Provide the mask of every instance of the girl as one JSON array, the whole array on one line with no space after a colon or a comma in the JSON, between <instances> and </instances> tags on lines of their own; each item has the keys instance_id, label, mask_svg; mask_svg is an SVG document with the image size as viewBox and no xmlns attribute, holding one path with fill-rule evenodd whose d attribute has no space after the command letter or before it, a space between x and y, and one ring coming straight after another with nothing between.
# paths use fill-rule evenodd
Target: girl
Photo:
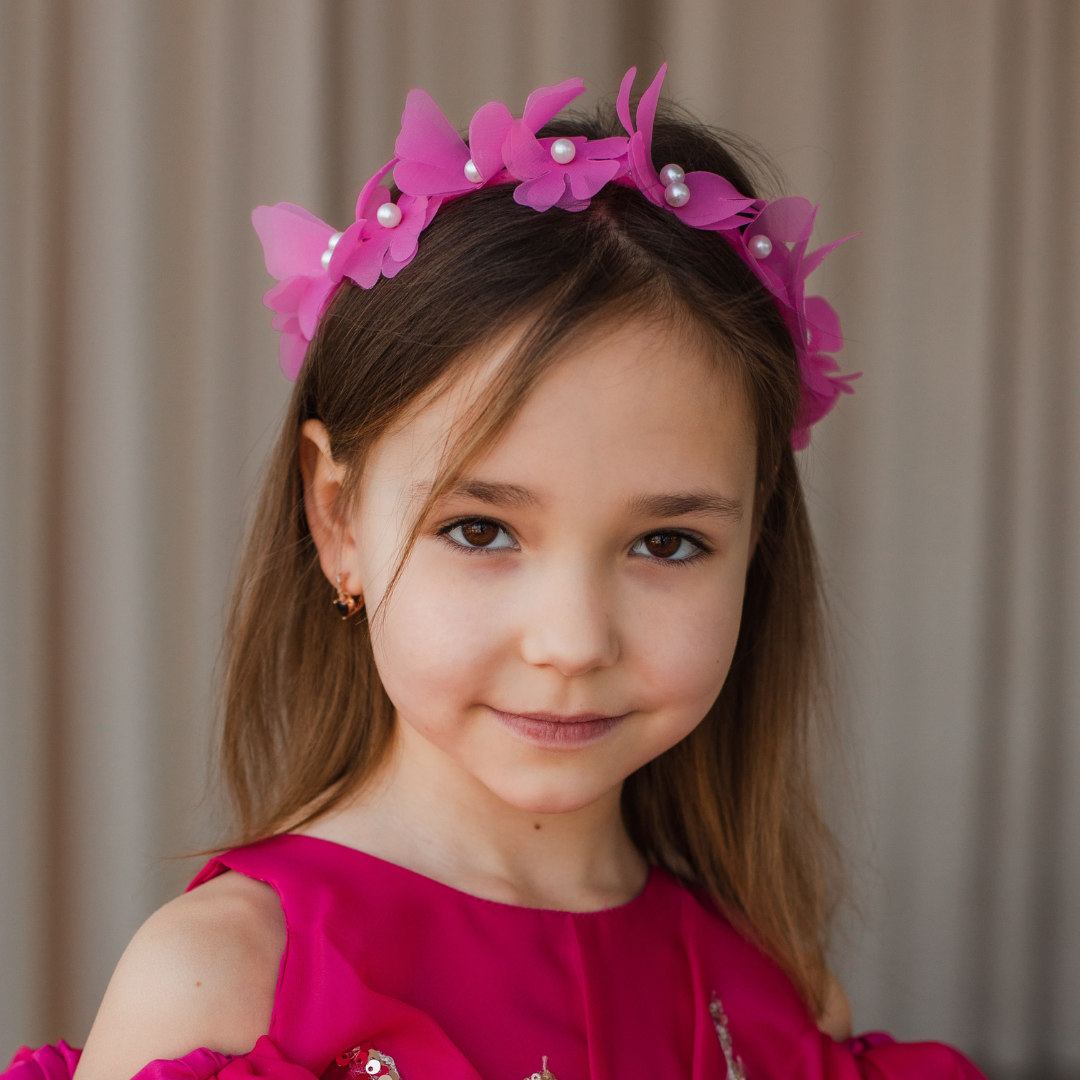
<instances>
[{"instance_id":1,"label":"girl","mask_svg":"<svg viewBox=\"0 0 1080 1080\"><path fill-rule=\"evenodd\" d=\"M224 695L224 766L237 811L240 845L212 859L186 893L150 918L122 957L82 1056L64 1044L18 1055L7 1080L237 1077L456 1080L976 1078L978 1071L948 1047L851 1036L846 999L825 965L825 928L832 901L831 850L813 789L813 721L821 671L817 567L793 451L849 384L829 355L843 344L834 312L802 286L828 249L806 252L814 214L804 199L759 200L736 149L703 127L657 109L663 69L631 113L629 72L614 116L553 120L582 89L579 79L534 92L519 120L495 102L475 114L466 145L423 92L410 93L393 159L360 192L356 222L341 234L292 204L258 208L253 218L278 285L268 293L286 374L299 380L249 539L231 614Z\"/></svg>"}]
</instances>

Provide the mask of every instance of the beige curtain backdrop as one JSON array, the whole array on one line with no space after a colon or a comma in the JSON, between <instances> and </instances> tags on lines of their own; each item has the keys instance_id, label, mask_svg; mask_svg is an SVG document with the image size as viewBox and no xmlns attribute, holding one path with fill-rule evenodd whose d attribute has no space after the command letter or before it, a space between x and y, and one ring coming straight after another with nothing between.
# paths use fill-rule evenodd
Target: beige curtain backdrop
<instances>
[{"instance_id":1,"label":"beige curtain backdrop","mask_svg":"<svg viewBox=\"0 0 1080 1080\"><path fill-rule=\"evenodd\" d=\"M857 390L822 427L805 461L833 604L855 799L836 799L860 903L836 949L860 1026L958 1043L1001 1077L1080 1076L1080 356L1080 3L1064 0L0 0L0 1055L24 1041L83 1040L115 960L141 919L180 889L193 864L169 859L215 839L215 802L205 797L213 678L223 603L253 485L288 396L260 293L270 284L248 216L253 205L290 199L343 226L362 180L389 155L406 89L425 86L459 125L491 97L520 107L529 89L581 73L595 94L613 94L625 66L672 62L668 91L706 120L750 134L775 156L795 191L821 201L820 238L862 231L819 275L849 334L844 367L865 372Z\"/></svg>"}]
</instances>

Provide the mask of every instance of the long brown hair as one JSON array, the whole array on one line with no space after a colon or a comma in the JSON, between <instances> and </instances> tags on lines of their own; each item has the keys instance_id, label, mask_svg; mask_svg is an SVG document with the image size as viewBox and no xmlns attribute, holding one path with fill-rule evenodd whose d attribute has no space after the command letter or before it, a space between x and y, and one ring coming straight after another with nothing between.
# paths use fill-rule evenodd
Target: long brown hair
<instances>
[{"instance_id":1,"label":"long brown hair","mask_svg":"<svg viewBox=\"0 0 1080 1080\"><path fill-rule=\"evenodd\" d=\"M514 328L525 328L460 440L452 447L430 504L504 428L571 336L608 319L642 315L670 320L698 334L742 384L756 433L759 537L748 574L741 627L732 667L717 701L692 735L627 778L621 803L629 833L644 855L708 892L735 921L788 971L811 1007L820 1012L825 992L824 934L830 911L832 846L818 809L814 771L815 726L823 675L818 567L790 437L800 397L793 343L772 299L719 234L689 228L633 190L611 183L582 212L536 212L514 202L510 184L483 189L445 204L421 238L419 254L398 276L365 291L346 282L323 317L304 364L265 482L242 560L228 625L223 700L223 768L237 815L239 843L307 824L359 788L372 775L390 746L395 718L373 660L369 622L338 619L305 517L298 434L308 417L325 423L334 458L347 466L353 491L373 443L405 412L447 385L482 347ZM668 110L657 119L653 142L655 159L720 174L754 197L746 156L730 140ZM601 138L620 133L614 117L602 109L592 117L555 121L542 134Z\"/></svg>"}]
</instances>

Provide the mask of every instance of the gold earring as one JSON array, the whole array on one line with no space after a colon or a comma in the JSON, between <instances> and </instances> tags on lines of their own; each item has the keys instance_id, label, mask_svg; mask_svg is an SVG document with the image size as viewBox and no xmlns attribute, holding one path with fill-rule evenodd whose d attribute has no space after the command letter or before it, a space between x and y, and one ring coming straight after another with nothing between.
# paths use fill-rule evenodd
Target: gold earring
<instances>
[{"instance_id":1,"label":"gold earring","mask_svg":"<svg viewBox=\"0 0 1080 1080\"><path fill-rule=\"evenodd\" d=\"M354 596L344 591L341 585L341 577L339 573L336 577L336 596L332 602L335 609L343 620L347 620L363 609L362 595Z\"/></svg>"}]
</instances>

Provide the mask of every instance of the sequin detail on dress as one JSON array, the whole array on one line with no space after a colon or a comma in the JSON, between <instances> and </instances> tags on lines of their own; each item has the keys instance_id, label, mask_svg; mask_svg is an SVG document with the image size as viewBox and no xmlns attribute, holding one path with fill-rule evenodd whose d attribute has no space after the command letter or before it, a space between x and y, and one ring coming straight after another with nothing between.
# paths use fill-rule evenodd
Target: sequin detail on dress
<instances>
[{"instance_id":1,"label":"sequin detail on dress","mask_svg":"<svg viewBox=\"0 0 1080 1080\"><path fill-rule=\"evenodd\" d=\"M339 1054L331 1065L323 1074L323 1080L373 1080L401 1080L394 1059L366 1043L351 1048Z\"/></svg>"},{"instance_id":2,"label":"sequin detail on dress","mask_svg":"<svg viewBox=\"0 0 1080 1080\"><path fill-rule=\"evenodd\" d=\"M719 998L714 991L709 1007L709 1011L727 1064L727 1075L726 1080L746 1080L746 1075L742 1060L734 1055L726 1014Z\"/></svg>"},{"instance_id":3,"label":"sequin detail on dress","mask_svg":"<svg viewBox=\"0 0 1080 1080\"><path fill-rule=\"evenodd\" d=\"M535 1072L525 1080L557 1080L548 1070L547 1065L548 1058L545 1054L542 1059L542 1068L540 1072Z\"/></svg>"}]
</instances>

